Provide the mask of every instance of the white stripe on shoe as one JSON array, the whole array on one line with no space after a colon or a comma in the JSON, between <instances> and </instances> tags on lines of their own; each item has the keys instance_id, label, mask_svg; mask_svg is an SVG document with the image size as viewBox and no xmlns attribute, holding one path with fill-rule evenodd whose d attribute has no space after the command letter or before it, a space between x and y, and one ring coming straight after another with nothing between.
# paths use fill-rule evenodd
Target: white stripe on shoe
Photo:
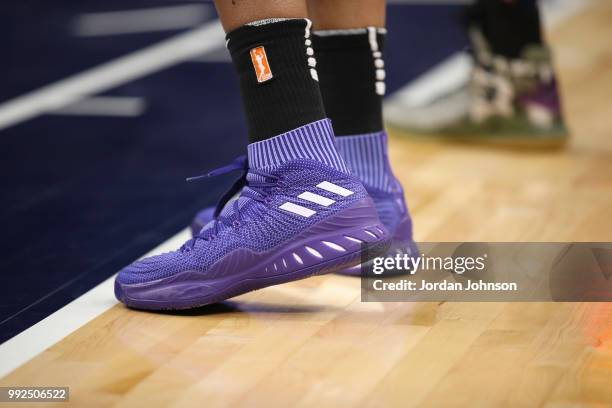
<instances>
[{"instance_id":1,"label":"white stripe on shoe","mask_svg":"<svg viewBox=\"0 0 612 408\"><path fill-rule=\"evenodd\" d=\"M315 211L307 208L293 203L287 202L286 202L280 206L279 207L279 208L292 213L308 218L317 213Z\"/></svg>"},{"instance_id":2,"label":"white stripe on shoe","mask_svg":"<svg viewBox=\"0 0 612 408\"><path fill-rule=\"evenodd\" d=\"M347 197L353 194L354 192L350 190L344 188L327 181L325 181L318 184L317 187L326 191L339 195L343 197Z\"/></svg>"},{"instance_id":3,"label":"white stripe on shoe","mask_svg":"<svg viewBox=\"0 0 612 408\"><path fill-rule=\"evenodd\" d=\"M317 213L316 211L294 203L289 202L285 202L278 208L307 218ZM308 191L305 191L296 197L326 207L328 207L337 201ZM354 192L342 187L327 181L323 181L317 185L317 187L343 197L347 197L355 193Z\"/></svg>"},{"instance_id":4,"label":"white stripe on shoe","mask_svg":"<svg viewBox=\"0 0 612 408\"><path fill-rule=\"evenodd\" d=\"M303 192L302 194L298 195L298 199L299 198L327 207L336 202L335 201L326 197L321 196L317 194L309 192Z\"/></svg>"}]
</instances>

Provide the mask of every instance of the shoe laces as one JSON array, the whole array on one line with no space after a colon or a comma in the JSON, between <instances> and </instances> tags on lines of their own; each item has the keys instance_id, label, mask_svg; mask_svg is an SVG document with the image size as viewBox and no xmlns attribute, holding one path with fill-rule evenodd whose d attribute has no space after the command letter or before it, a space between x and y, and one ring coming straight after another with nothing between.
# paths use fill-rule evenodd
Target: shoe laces
<instances>
[{"instance_id":1,"label":"shoe laces","mask_svg":"<svg viewBox=\"0 0 612 408\"><path fill-rule=\"evenodd\" d=\"M240 226L243 221L243 216L242 211L249 204L246 202L240 205L240 198L246 198L262 203L266 203L272 188L277 187L281 177L259 169L249 168L247 156L243 155L238 157L228 164L219 168L212 170L205 174L187 178L188 182L201 180L218 176L240 170L242 174L221 198L215 208L213 223L212 227L206 228L185 243L180 249L183 252L192 250L198 240L213 240L218 234L222 226L236 227ZM234 200L232 206L233 211L230 216L226 216L222 215L222 210L231 199L240 192L239 197Z\"/></svg>"}]
</instances>

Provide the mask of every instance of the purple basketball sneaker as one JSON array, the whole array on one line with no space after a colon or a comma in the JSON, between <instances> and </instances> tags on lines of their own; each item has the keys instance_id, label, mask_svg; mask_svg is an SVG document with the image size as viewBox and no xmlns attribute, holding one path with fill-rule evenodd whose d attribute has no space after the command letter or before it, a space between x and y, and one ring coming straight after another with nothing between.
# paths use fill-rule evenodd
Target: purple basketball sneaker
<instances>
[{"instance_id":1,"label":"purple basketball sneaker","mask_svg":"<svg viewBox=\"0 0 612 408\"><path fill-rule=\"evenodd\" d=\"M401 184L392 171L388 156L387 134L383 131L370 134L336 137L336 146L353 174L359 178L373 201L380 219L390 233L393 245L393 250L400 250L410 255L418 252L414 241L411 217L404 196L404 191ZM197 213L190 226L193 236L197 235L207 223L215 218L215 207L208 207ZM342 274L358 276L361 272L360 264L337 271Z\"/></svg>"},{"instance_id":2,"label":"purple basketball sneaker","mask_svg":"<svg viewBox=\"0 0 612 408\"><path fill-rule=\"evenodd\" d=\"M128 306L145 309L184 309L221 301L256 289L326 273L352 266L360 262L362 254L366 249L388 243L390 236L378 216L372 200L359 180L350 173L334 146L333 135L329 121L321 120L270 139L249 145L248 169L239 197L227 203L215 219L206 224L199 233L175 251L139 260L120 271L115 282L115 296Z\"/></svg>"}]
</instances>

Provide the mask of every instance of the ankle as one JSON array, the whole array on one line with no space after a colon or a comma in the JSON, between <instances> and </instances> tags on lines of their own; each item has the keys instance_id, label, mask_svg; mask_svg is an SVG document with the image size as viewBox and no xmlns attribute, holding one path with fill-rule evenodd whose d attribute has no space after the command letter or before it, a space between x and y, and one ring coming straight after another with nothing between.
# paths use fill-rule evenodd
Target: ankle
<instances>
[{"instance_id":1,"label":"ankle","mask_svg":"<svg viewBox=\"0 0 612 408\"><path fill-rule=\"evenodd\" d=\"M240 80L240 86L246 114L250 142L255 142L264 140L326 117L320 92L315 59L310 36L310 21L306 19L270 19L250 23L227 34L227 45Z\"/></svg>"},{"instance_id":2,"label":"ankle","mask_svg":"<svg viewBox=\"0 0 612 408\"><path fill-rule=\"evenodd\" d=\"M348 167L336 147L334 133L329 119L323 119L305 125L263 141L255 142L248 145L249 166L253 168L263 168L277 166L296 159L311 159L325 164L341 172L349 173Z\"/></svg>"},{"instance_id":3,"label":"ankle","mask_svg":"<svg viewBox=\"0 0 612 408\"><path fill-rule=\"evenodd\" d=\"M346 136L336 138L336 144L338 151L342 156L351 172L360 179L367 188L374 189L389 193L401 191L401 186L392 172L388 154L387 132L383 131L371 133L358 135Z\"/></svg>"},{"instance_id":4,"label":"ankle","mask_svg":"<svg viewBox=\"0 0 612 408\"><path fill-rule=\"evenodd\" d=\"M364 27L362 28L315 31L313 37L317 58L317 67L319 75L321 92L327 116L331 119L337 136L372 133L383 129L382 110L382 101L385 91L385 75L383 55L386 29L382 28Z\"/></svg>"}]
</instances>

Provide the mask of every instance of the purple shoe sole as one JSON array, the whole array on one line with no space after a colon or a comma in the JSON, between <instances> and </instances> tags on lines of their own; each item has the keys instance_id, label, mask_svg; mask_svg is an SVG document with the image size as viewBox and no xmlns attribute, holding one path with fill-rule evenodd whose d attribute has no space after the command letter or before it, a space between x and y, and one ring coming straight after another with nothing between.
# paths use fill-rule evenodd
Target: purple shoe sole
<instances>
[{"instance_id":1,"label":"purple shoe sole","mask_svg":"<svg viewBox=\"0 0 612 408\"><path fill-rule=\"evenodd\" d=\"M143 283L128 284L115 282L115 296L131 308L160 310L171 309L187 309L217 302L255 290L270 286L337 271L361 263L363 252L373 253L372 248L388 244L389 234L378 218L370 199L365 200L317 224L312 225L289 242L266 252L255 253L247 249L237 249L221 259L205 273L194 271L185 271L167 278ZM214 279L207 279L206 276L222 276L224 271L234 271L243 270L238 274L232 274Z\"/></svg>"},{"instance_id":2,"label":"purple shoe sole","mask_svg":"<svg viewBox=\"0 0 612 408\"><path fill-rule=\"evenodd\" d=\"M412 237L412 220L407 216L404 220L402 220L396 229L392 238L392 245L394 250L398 249L407 254L413 256L418 253L418 248ZM344 268L334 271L336 273L341 275L357 277L361 276L361 263L358 263L350 267ZM192 236L194 236L205 226L195 218L190 226Z\"/></svg>"},{"instance_id":3,"label":"purple shoe sole","mask_svg":"<svg viewBox=\"0 0 612 408\"><path fill-rule=\"evenodd\" d=\"M407 217L403 220L402 220L396 229L392 238L391 245L391 249L387 255L395 255L397 250L401 251L404 254L411 256L418 254L418 248L412 237L412 223L410 218ZM358 277L362 275L362 263L338 271L335 273L347 276Z\"/></svg>"}]
</instances>

